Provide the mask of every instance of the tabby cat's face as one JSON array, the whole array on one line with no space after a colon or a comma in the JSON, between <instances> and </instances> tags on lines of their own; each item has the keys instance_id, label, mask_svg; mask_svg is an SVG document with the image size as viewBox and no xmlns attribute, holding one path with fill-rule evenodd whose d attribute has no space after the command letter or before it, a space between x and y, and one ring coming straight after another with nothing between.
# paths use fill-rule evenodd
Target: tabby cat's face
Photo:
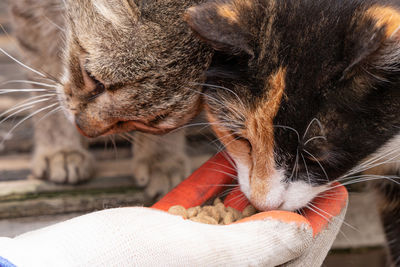
<instances>
[{"instance_id":1,"label":"tabby cat's face","mask_svg":"<svg viewBox=\"0 0 400 267\"><path fill-rule=\"evenodd\" d=\"M61 102L69 109L69 115L83 134L92 137L104 134L137 129L154 133L162 133L181 125L197 114L200 103L200 96L191 82L203 81L203 71L209 63L211 51L193 37L188 27L183 23L182 14L186 6L198 1L148 1L118 0L74 1L67 1L65 65Z\"/></svg>"},{"instance_id":2,"label":"tabby cat's face","mask_svg":"<svg viewBox=\"0 0 400 267\"><path fill-rule=\"evenodd\" d=\"M242 190L254 205L261 210L276 209L294 210L304 207L319 193L327 189L332 182L342 176L393 140L399 140L400 111L400 8L397 0L384 4L380 1L284 0L232 0L211 2L188 10L186 20L196 33L217 50L209 74L209 82L219 87L208 87L207 109L209 118L217 135L224 144L237 165L239 183Z\"/></svg>"}]
</instances>

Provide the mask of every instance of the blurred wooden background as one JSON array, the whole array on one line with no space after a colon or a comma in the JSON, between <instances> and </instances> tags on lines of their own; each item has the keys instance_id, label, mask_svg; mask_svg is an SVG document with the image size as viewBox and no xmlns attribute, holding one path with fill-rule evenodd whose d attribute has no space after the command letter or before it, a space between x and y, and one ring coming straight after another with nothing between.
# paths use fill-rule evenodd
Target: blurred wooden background
<instances>
[{"instance_id":1,"label":"blurred wooden background","mask_svg":"<svg viewBox=\"0 0 400 267\"><path fill-rule=\"evenodd\" d=\"M105 140L100 138L89 141L91 150L96 157L97 163L97 175L95 179L86 184L75 186L59 186L41 181L35 180L30 177L30 153L32 149L32 126L29 120L14 131L11 138L6 140L0 148L0 236L12 236L56 222L64 220L87 212L107 208L138 205L151 205L151 200L145 198L143 191L135 187L131 178L131 156L130 142L116 138L116 150L110 142L105 149ZM374 198L371 194L360 192L359 187L351 188L350 201L346 222L358 230L353 229L344 225L324 266L385 266L383 244L384 240L375 207ZM188 151L192 160L193 169L197 168L216 151L216 147L210 144L214 137L210 132L200 127L192 127L188 136ZM6 1L0 0L0 23L5 30L0 29L0 47L18 58L18 53L13 39L3 31L11 32L6 13ZM24 72L22 68L6 56L0 52L0 84L6 80L24 79ZM0 95L0 114L20 101L26 98L28 94L18 93ZM0 144L13 125L28 114L26 113L0 124ZM23 88L23 84L18 86L12 88Z\"/></svg>"}]
</instances>

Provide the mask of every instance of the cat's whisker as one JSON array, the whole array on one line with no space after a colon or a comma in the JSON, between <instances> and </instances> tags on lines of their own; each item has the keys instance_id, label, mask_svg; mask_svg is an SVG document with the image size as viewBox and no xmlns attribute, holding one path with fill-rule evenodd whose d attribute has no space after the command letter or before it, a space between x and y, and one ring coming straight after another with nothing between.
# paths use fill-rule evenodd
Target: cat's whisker
<instances>
[{"instance_id":1,"label":"cat's whisker","mask_svg":"<svg viewBox=\"0 0 400 267\"><path fill-rule=\"evenodd\" d=\"M333 218L334 216L326 211L318 207L312 203L307 204L312 207L325 214ZM343 224L360 233L359 229L358 229L345 221L344 219L340 219L340 220Z\"/></svg>"},{"instance_id":2,"label":"cat's whisker","mask_svg":"<svg viewBox=\"0 0 400 267\"><path fill-rule=\"evenodd\" d=\"M375 162L380 160L381 159L386 157L391 154L400 152L400 148L398 147L396 147L388 151L387 152L387 153L383 155L378 154L377 156L370 158L370 159L363 162L359 165L357 166L360 167L367 166L374 163Z\"/></svg>"},{"instance_id":3,"label":"cat's whisker","mask_svg":"<svg viewBox=\"0 0 400 267\"><path fill-rule=\"evenodd\" d=\"M129 134L126 132L122 133L117 134L125 140L132 144L135 144L133 145L138 146L143 147L143 143L141 139L140 141L135 135Z\"/></svg>"},{"instance_id":4,"label":"cat's whisker","mask_svg":"<svg viewBox=\"0 0 400 267\"><path fill-rule=\"evenodd\" d=\"M300 157L297 157L297 162L296 166L295 179L298 180L298 175L300 167L299 163Z\"/></svg>"},{"instance_id":5,"label":"cat's whisker","mask_svg":"<svg viewBox=\"0 0 400 267\"><path fill-rule=\"evenodd\" d=\"M216 187L238 187L238 185L236 184L208 184L206 185L200 185L198 186L207 187L211 186Z\"/></svg>"},{"instance_id":6,"label":"cat's whisker","mask_svg":"<svg viewBox=\"0 0 400 267\"><path fill-rule=\"evenodd\" d=\"M309 204L305 207L308 209L312 211L324 219L328 222L330 221L328 218L317 211L310 206L311 203L307 203Z\"/></svg>"},{"instance_id":7,"label":"cat's whisker","mask_svg":"<svg viewBox=\"0 0 400 267\"><path fill-rule=\"evenodd\" d=\"M137 139L139 138L135 138L137 137L133 135L129 135L125 132L126 133L119 133L118 135L130 143L133 144L140 146L144 145L143 144L140 140Z\"/></svg>"},{"instance_id":8,"label":"cat's whisker","mask_svg":"<svg viewBox=\"0 0 400 267\"><path fill-rule=\"evenodd\" d=\"M208 98L224 107L229 109L232 113L234 113L240 118L245 119L245 116L237 111L237 110L230 107L226 105L226 104L219 100L214 97L210 96L211 95L206 94L203 92L196 90L193 89L188 87L184 87L187 89L197 93L204 96L204 97Z\"/></svg>"},{"instance_id":9,"label":"cat's whisker","mask_svg":"<svg viewBox=\"0 0 400 267\"><path fill-rule=\"evenodd\" d=\"M54 107L54 106L59 105L58 101L57 103L51 104L45 107L41 108L37 110L31 114L22 119L9 130L3 139L0 143L0 145L3 145L5 140L6 140L8 136L10 136L13 131L20 125L27 120L40 113L41 112Z\"/></svg>"},{"instance_id":10,"label":"cat's whisker","mask_svg":"<svg viewBox=\"0 0 400 267\"><path fill-rule=\"evenodd\" d=\"M398 177L390 178L392 177L361 177L363 178L354 179L328 188L325 190L331 190L336 188L342 185L345 186L347 186L353 184L370 181L384 179L388 180L397 184L400 185L400 182L399 182L394 179L398 179Z\"/></svg>"},{"instance_id":11,"label":"cat's whisker","mask_svg":"<svg viewBox=\"0 0 400 267\"><path fill-rule=\"evenodd\" d=\"M320 216L325 219L322 214L318 212L309 205L307 205L306 208L310 210ZM339 229L339 232L348 240L350 240L344 232L343 230ZM352 226L351 228L358 232L359 233L361 232L356 228ZM340 219L340 222L345 222L344 219ZM305 216L306 218L308 217L306 216ZM330 221L329 219L328 223Z\"/></svg>"},{"instance_id":12,"label":"cat's whisker","mask_svg":"<svg viewBox=\"0 0 400 267\"><path fill-rule=\"evenodd\" d=\"M18 114L22 112L33 108L37 104L39 103L48 101L52 99L52 97L48 97L48 98L41 99L29 102L7 110L1 114L0 113L0 118L4 116L9 113L9 112L14 111L14 112L8 115L0 121L0 124L4 123L4 122Z\"/></svg>"},{"instance_id":13,"label":"cat's whisker","mask_svg":"<svg viewBox=\"0 0 400 267\"><path fill-rule=\"evenodd\" d=\"M57 88L57 87L58 86L45 83L35 81L27 80L11 80L4 82L0 84L1 85L3 85L15 83L19 83L30 84L44 86L44 87Z\"/></svg>"},{"instance_id":14,"label":"cat's whisker","mask_svg":"<svg viewBox=\"0 0 400 267\"><path fill-rule=\"evenodd\" d=\"M143 147L145 144L144 140L142 140L143 138L148 141L155 143L159 143L161 141L160 139L156 139L156 137L153 138L149 135L141 135L140 138L132 133L124 132L126 133L120 133L119 136L120 136L127 141L132 144L139 147ZM175 146L176 144L170 141L168 141L164 139L162 139L162 142L167 145L170 146Z\"/></svg>"},{"instance_id":15,"label":"cat's whisker","mask_svg":"<svg viewBox=\"0 0 400 267\"><path fill-rule=\"evenodd\" d=\"M240 190L237 186L236 184L236 187L233 188L229 188L225 190L217 195L217 198L222 198L230 194L231 193L236 192L234 191L238 191Z\"/></svg>"},{"instance_id":16,"label":"cat's whisker","mask_svg":"<svg viewBox=\"0 0 400 267\"><path fill-rule=\"evenodd\" d=\"M222 104L220 105L225 106L225 104L221 101L211 96L206 94L203 92L187 87L184 87L187 89L194 92L204 96L211 99L217 103Z\"/></svg>"},{"instance_id":17,"label":"cat's whisker","mask_svg":"<svg viewBox=\"0 0 400 267\"><path fill-rule=\"evenodd\" d=\"M211 162L214 164L225 168L229 169L233 171L236 171L236 168L232 167L229 166L221 163L215 162Z\"/></svg>"},{"instance_id":18,"label":"cat's whisker","mask_svg":"<svg viewBox=\"0 0 400 267\"><path fill-rule=\"evenodd\" d=\"M322 196L318 195L318 198L321 199L335 200L339 200L342 198L337 198L325 196ZM320 202L315 200L314 198L313 203L319 204Z\"/></svg>"},{"instance_id":19,"label":"cat's whisker","mask_svg":"<svg viewBox=\"0 0 400 267\"><path fill-rule=\"evenodd\" d=\"M0 48L0 51L5 55L15 62L21 66L38 75L42 77L46 77L47 76L42 73L36 70L31 67L28 66L15 58L5 51L4 49Z\"/></svg>"},{"instance_id":20,"label":"cat's whisker","mask_svg":"<svg viewBox=\"0 0 400 267\"><path fill-rule=\"evenodd\" d=\"M174 133L180 130L185 129L190 127L201 126L203 125L209 127L207 126L218 125L222 125L221 123L217 122L212 123L208 122L203 122L205 123L197 123L187 124L177 128L173 130L168 133L167 134L167 135L170 134Z\"/></svg>"},{"instance_id":21,"label":"cat's whisker","mask_svg":"<svg viewBox=\"0 0 400 267\"><path fill-rule=\"evenodd\" d=\"M231 165L234 169L235 167L236 172L237 171L237 167L235 163L228 153L226 151L222 151L221 154Z\"/></svg>"},{"instance_id":22,"label":"cat's whisker","mask_svg":"<svg viewBox=\"0 0 400 267\"><path fill-rule=\"evenodd\" d=\"M309 205L310 203L305 207L310 210L324 219L328 222L331 221L329 220L319 212L317 211ZM339 230L339 231L347 240L348 238L344 232L340 229ZM344 222L344 219L342 219L341 222ZM306 214L303 215L307 218ZM360 231L356 229L357 233L358 232Z\"/></svg>"},{"instance_id":23,"label":"cat's whisker","mask_svg":"<svg viewBox=\"0 0 400 267\"><path fill-rule=\"evenodd\" d=\"M313 137L309 139L305 142L304 143L303 145L305 146L310 142L317 139L325 139L323 140L327 141L327 138L324 136L317 136Z\"/></svg>"},{"instance_id":24,"label":"cat's whisker","mask_svg":"<svg viewBox=\"0 0 400 267\"><path fill-rule=\"evenodd\" d=\"M42 121L54 114L60 111L62 111L62 107L60 106L58 107L57 107L49 112L43 116L36 122L35 121L35 126L36 126Z\"/></svg>"},{"instance_id":25,"label":"cat's whisker","mask_svg":"<svg viewBox=\"0 0 400 267\"><path fill-rule=\"evenodd\" d=\"M36 105L31 105L27 106L16 111L11 114L10 114L6 117L0 121L0 125L9 119L20 113L33 108Z\"/></svg>"},{"instance_id":26,"label":"cat's whisker","mask_svg":"<svg viewBox=\"0 0 400 267\"><path fill-rule=\"evenodd\" d=\"M339 182L351 180L355 178L370 177L378 177L382 178L386 177L394 179L399 178L400 178L399 176L389 175L383 175L367 174L359 174L361 175L357 175L343 178L344 179L339 179L336 181L341 181Z\"/></svg>"},{"instance_id":27,"label":"cat's whisker","mask_svg":"<svg viewBox=\"0 0 400 267\"><path fill-rule=\"evenodd\" d=\"M65 33L66 31L66 30L57 24L49 18L47 17L49 16L44 16L45 19L56 28Z\"/></svg>"},{"instance_id":28,"label":"cat's whisker","mask_svg":"<svg viewBox=\"0 0 400 267\"><path fill-rule=\"evenodd\" d=\"M302 139L304 139L308 132L312 124L315 122L317 123L321 131L323 131L323 128L321 123L318 119L314 117L310 122L307 127L303 135Z\"/></svg>"},{"instance_id":29,"label":"cat's whisker","mask_svg":"<svg viewBox=\"0 0 400 267\"><path fill-rule=\"evenodd\" d=\"M131 144L133 144L134 140L132 140L126 136L125 137L125 133L119 133L118 136L119 136L130 143ZM109 136L108 136L109 138L111 137ZM139 144L138 144L136 145L141 145Z\"/></svg>"},{"instance_id":30,"label":"cat's whisker","mask_svg":"<svg viewBox=\"0 0 400 267\"><path fill-rule=\"evenodd\" d=\"M50 77L42 78L44 77L40 77L36 78L38 80L42 80L50 82L55 84L56 85L63 86L63 84L54 77ZM50 76L49 74L48 76Z\"/></svg>"},{"instance_id":31,"label":"cat's whisker","mask_svg":"<svg viewBox=\"0 0 400 267\"><path fill-rule=\"evenodd\" d=\"M381 156L377 158L373 161L367 164L362 164L352 169L348 172L340 177L339 178L339 179L347 177L347 176L366 171L366 170L374 168L384 164L398 162L397 158L400 156L397 154L400 150L399 148L396 148L395 150L385 155ZM383 158L384 158L393 153L397 153L392 157L382 162L378 162Z\"/></svg>"},{"instance_id":32,"label":"cat's whisker","mask_svg":"<svg viewBox=\"0 0 400 267\"><path fill-rule=\"evenodd\" d=\"M383 155L374 159L372 162L368 162L368 164L363 164L362 167L365 171L365 168L370 169L377 166L381 165L383 163L385 164L391 162L395 162L398 160L394 161L392 160L396 159L400 157L400 147L397 148L395 148L391 151L390 151ZM380 160L389 156L391 155L393 154L395 155L388 159L387 159L382 162L379 162ZM377 164L374 164L375 163Z\"/></svg>"},{"instance_id":33,"label":"cat's whisker","mask_svg":"<svg viewBox=\"0 0 400 267\"><path fill-rule=\"evenodd\" d=\"M236 175L223 171L219 169L209 168L206 169L209 170L224 174L232 178L236 179L237 177Z\"/></svg>"},{"instance_id":34,"label":"cat's whisker","mask_svg":"<svg viewBox=\"0 0 400 267\"><path fill-rule=\"evenodd\" d=\"M220 141L221 142L223 142L223 140L228 138L230 137L234 137L235 134L238 134L238 132L234 132L230 133L221 137L219 137L215 139L208 143L211 145L215 145L214 144Z\"/></svg>"},{"instance_id":35,"label":"cat's whisker","mask_svg":"<svg viewBox=\"0 0 400 267\"><path fill-rule=\"evenodd\" d=\"M10 93L28 92L46 92L47 94L48 90L47 89L39 88L40 89L32 88L27 88L23 89L0 89L0 95Z\"/></svg>"},{"instance_id":36,"label":"cat's whisker","mask_svg":"<svg viewBox=\"0 0 400 267\"><path fill-rule=\"evenodd\" d=\"M308 178L308 182L311 186L311 180L308 169L305 159L302 153L300 153L303 160L307 175Z\"/></svg>"},{"instance_id":37,"label":"cat's whisker","mask_svg":"<svg viewBox=\"0 0 400 267\"><path fill-rule=\"evenodd\" d=\"M299 149L297 148L295 161L293 167L291 175L289 178L290 181L292 181L293 176L295 172L295 170L297 166L299 153Z\"/></svg>"},{"instance_id":38,"label":"cat's whisker","mask_svg":"<svg viewBox=\"0 0 400 267\"><path fill-rule=\"evenodd\" d=\"M111 135L110 138L111 141L114 149L115 159L119 158L118 157L118 151L115 139L115 135Z\"/></svg>"},{"instance_id":39,"label":"cat's whisker","mask_svg":"<svg viewBox=\"0 0 400 267\"><path fill-rule=\"evenodd\" d=\"M283 125L273 125L274 128L280 128L292 130L294 132L295 132L298 138L298 143L302 142L301 141L299 132L295 129L291 127Z\"/></svg>"},{"instance_id":40,"label":"cat's whisker","mask_svg":"<svg viewBox=\"0 0 400 267\"><path fill-rule=\"evenodd\" d=\"M204 83L195 83L193 84L202 86L215 88L224 90L229 92L233 94L239 101L242 106L243 107L247 106L244 104L242 99L232 90L228 88L221 86L215 85Z\"/></svg>"},{"instance_id":41,"label":"cat's whisker","mask_svg":"<svg viewBox=\"0 0 400 267\"><path fill-rule=\"evenodd\" d=\"M225 147L226 147L233 142L239 140L240 138L241 137L237 137L227 143L223 145L225 146L221 147L223 148L219 150L216 152L218 153L225 149ZM239 152L238 150L237 152ZM245 153L244 151L243 153Z\"/></svg>"},{"instance_id":42,"label":"cat's whisker","mask_svg":"<svg viewBox=\"0 0 400 267\"><path fill-rule=\"evenodd\" d=\"M111 139L111 135L107 135L104 141L104 148L103 152L107 151L108 147L108 143Z\"/></svg>"},{"instance_id":43,"label":"cat's whisker","mask_svg":"<svg viewBox=\"0 0 400 267\"><path fill-rule=\"evenodd\" d=\"M234 204L235 205L239 204L240 202L238 201L243 201L243 199L247 201L247 199L245 195L243 194L238 194L238 195L234 197L231 200L230 198L230 202Z\"/></svg>"},{"instance_id":44,"label":"cat's whisker","mask_svg":"<svg viewBox=\"0 0 400 267\"><path fill-rule=\"evenodd\" d=\"M248 201L247 197L243 194L239 194L236 200L234 201L234 199L230 200L233 201L235 202L232 203L236 206L238 206L242 204L243 203L249 202Z\"/></svg>"},{"instance_id":45,"label":"cat's whisker","mask_svg":"<svg viewBox=\"0 0 400 267\"><path fill-rule=\"evenodd\" d=\"M160 139L158 137L146 134L147 135L141 135L140 138L143 138L154 143L159 143L161 142L166 145L170 146L175 147L176 143L169 140L164 139L166 138ZM142 140L141 140L136 136L132 133L126 132L125 135L129 137L136 143L141 143Z\"/></svg>"},{"instance_id":46,"label":"cat's whisker","mask_svg":"<svg viewBox=\"0 0 400 267\"><path fill-rule=\"evenodd\" d=\"M15 106L11 108L7 109L7 110L0 114L0 117L2 117L9 113L24 107L47 101L51 100L52 99L51 95L40 95L42 96L38 96L30 98L19 103ZM34 100L37 99L39 100Z\"/></svg>"},{"instance_id":47,"label":"cat's whisker","mask_svg":"<svg viewBox=\"0 0 400 267\"><path fill-rule=\"evenodd\" d=\"M296 212L304 217L305 217L305 215L304 208L299 208L301 209L296 210Z\"/></svg>"},{"instance_id":48,"label":"cat's whisker","mask_svg":"<svg viewBox=\"0 0 400 267\"><path fill-rule=\"evenodd\" d=\"M329 182L329 178L324 168L317 158L305 149L303 149L303 151L313 158L315 160L322 170L328 182Z\"/></svg>"}]
</instances>

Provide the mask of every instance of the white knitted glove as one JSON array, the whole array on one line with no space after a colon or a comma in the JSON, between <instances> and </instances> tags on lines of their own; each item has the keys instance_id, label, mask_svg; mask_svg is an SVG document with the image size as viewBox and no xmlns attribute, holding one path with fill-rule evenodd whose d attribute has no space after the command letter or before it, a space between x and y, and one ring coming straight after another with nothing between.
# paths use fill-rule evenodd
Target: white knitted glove
<instances>
[{"instance_id":1,"label":"white knitted glove","mask_svg":"<svg viewBox=\"0 0 400 267\"><path fill-rule=\"evenodd\" d=\"M328 251L336 235L344 217L347 201L347 191L342 187L336 187L337 197L319 199L316 205L330 215L321 217L307 210L306 218L294 213L282 211L263 212L244 219L240 222L225 226L203 224L186 220L159 210L139 207L111 209L92 213L79 217L13 238L0 238L0 267L9 267L4 259L19 267L53 266L206 266L275 266L283 264L289 266L320 266ZM202 170L216 169L208 163L200 169L157 204L153 207L163 210L174 201L182 199L178 196L185 196L185 201L203 201L210 192L204 187L198 187L198 181L209 185L210 181L204 180ZM186 188L193 188L197 194L187 195ZM214 174L212 179L222 183L220 174ZM189 186L195 181L197 186Z\"/></svg>"},{"instance_id":2,"label":"white knitted glove","mask_svg":"<svg viewBox=\"0 0 400 267\"><path fill-rule=\"evenodd\" d=\"M97 212L86 215L11 239L5 238L0 241L0 255L17 266L25 267L46 266L199 266L239 266L254 265L275 266L291 260L299 256L308 248L312 241L312 230L305 220L290 222L285 222L273 219L267 219L224 226L210 225L193 222L164 212L145 208L120 208Z\"/></svg>"}]
</instances>

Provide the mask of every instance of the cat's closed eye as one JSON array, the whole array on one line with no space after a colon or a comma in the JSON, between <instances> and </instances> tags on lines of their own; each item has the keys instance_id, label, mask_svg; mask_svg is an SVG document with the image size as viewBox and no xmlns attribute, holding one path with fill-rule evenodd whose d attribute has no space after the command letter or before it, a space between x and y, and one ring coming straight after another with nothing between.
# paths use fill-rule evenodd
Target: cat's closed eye
<instances>
[{"instance_id":1,"label":"cat's closed eye","mask_svg":"<svg viewBox=\"0 0 400 267\"><path fill-rule=\"evenodd\" d=\"M249 148L251 154L252 149L252 145L250 141L248 141L250 140L242 136L235 134L233 134L234 139L244 144Z\"/></svg>"},{"instance_id":2,"label":"cat's closed eye","mask_svg":"<svg viewBox=\"0 0 400 267\"><path fill-rule=\"evenodd\" d=\"M95 78L87 69L83 68L83 77L85 84L86 87L91 88L88 90L90 90L88 94L88 101L94 100L96 98L100 95L105 92L106 88L104 84Z\"/></svg>"}]
</instances>

